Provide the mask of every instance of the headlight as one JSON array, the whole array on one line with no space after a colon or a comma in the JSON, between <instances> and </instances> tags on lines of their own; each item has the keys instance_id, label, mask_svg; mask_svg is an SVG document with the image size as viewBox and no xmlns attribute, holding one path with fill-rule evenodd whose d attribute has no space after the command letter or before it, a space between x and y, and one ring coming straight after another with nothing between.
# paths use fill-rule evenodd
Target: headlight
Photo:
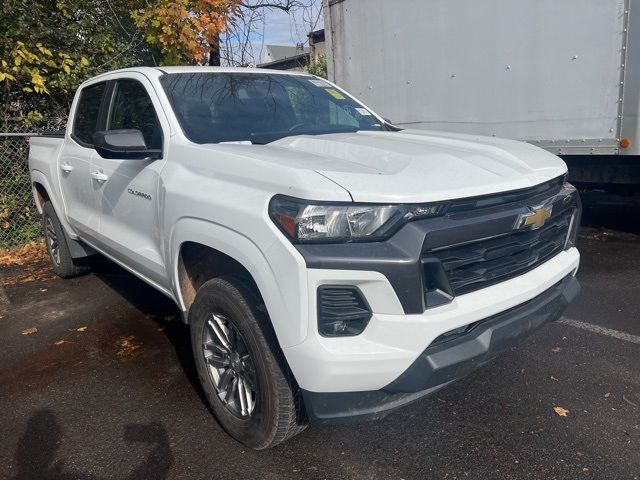
<instances>
[{"instance_id":1,"label":"headlight","mask_svg":"<svg viewBox=\"0 0 640 480\"><path fill-rule=\"evenodd\" d=\"M340 242L363 241L379 241L388 238L407 222L416 219L443 215L446 209L446 204L410 205L381 205L369 204L313 202L280 195L276 195L271 201L269 208L270 217L291 240L299 242Z\"/></svg>"}]
</instances>

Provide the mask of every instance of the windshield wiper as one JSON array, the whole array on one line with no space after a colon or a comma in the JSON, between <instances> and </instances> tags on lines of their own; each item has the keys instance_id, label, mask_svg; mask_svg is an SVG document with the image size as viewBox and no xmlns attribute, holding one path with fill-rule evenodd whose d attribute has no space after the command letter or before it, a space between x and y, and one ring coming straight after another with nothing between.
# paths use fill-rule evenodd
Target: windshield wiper
<instances>
[{"instance_id":1,"label":"windshield wiper","mask_svg":"<svg viewBox=\"0 0 640 480\"><path fill-rule=\"evenodd\" d=\"M304 135L313 135L313 136L337 133L354 133L360 131L360 129L353 127L348 128L334 128L323 130L314 130L278 131L268 132L250 133L250 140L252 144L262 145L271 143L280 139L293 136Z\"/></svg>"}]
</instances>

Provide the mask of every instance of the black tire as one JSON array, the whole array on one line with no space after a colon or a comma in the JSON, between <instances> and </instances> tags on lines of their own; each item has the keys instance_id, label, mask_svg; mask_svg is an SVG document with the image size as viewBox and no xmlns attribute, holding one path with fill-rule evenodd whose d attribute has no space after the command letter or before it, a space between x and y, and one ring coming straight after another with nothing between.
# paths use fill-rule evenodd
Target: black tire
<instances>
[{"instance_id":1,"label":"black tire","mask_svg":"<svg viewBox=\"0 0 640 480\"><path fill-rule=\"evenodd\" d=\"M90 272L90 266L82 260L74 260L71 255L67 241L66 235L51 202L46 202L43 207L43 215L42 217L45 240L52 268L56 274L63 278L68 278L84 274Z\"/></svg>"},{"instance_id":2,"label":"black tire","mask_svg":"<svg viewBox=\"0 0 640 480\"><path fill-rule=\"evenodd\" d=\"M221 277L207 281L198 291L189 315L193 351L200 380L206 396L215 416L224 429L234 438L249 447L258 450L270 448L300 433L305 427L301 395L276 340L273 330L255 289L236 277ZM242 343L242 350L250 356L252 377L257 383L257 392L252 392L251 398L255 399L253 412L243 418L232 412L228 403L224 404L215 382L221 382L223 372L216 381L205 356L204 342L210 343L212 331L209 324L214 314L230 323ZM233 372L238 378L242 378L242 373ZM234 391L235 397L239 399L240 392Z\"/></svg>"}]
</instances>

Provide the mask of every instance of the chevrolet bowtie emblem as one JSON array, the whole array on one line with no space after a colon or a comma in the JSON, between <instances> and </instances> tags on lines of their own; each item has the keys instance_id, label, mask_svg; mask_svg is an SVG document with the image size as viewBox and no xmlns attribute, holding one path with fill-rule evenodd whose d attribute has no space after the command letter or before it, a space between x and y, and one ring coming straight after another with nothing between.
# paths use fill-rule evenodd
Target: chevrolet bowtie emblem
<instances>
[{"instance_id":1,"label":"chevrolet bowtie emblem","mask_svg":"<svg viewBox=\"0 0 640 480\"><path fill-rule=\"evenodd\" d=\"M514 228L518 229L528 227L533 230L540 228L545 224L546 220L550 218L552 213L552 205L544 206L533 207L531 212L523 213L519 214L519 215Z\"/></svg>"}]
</instances>

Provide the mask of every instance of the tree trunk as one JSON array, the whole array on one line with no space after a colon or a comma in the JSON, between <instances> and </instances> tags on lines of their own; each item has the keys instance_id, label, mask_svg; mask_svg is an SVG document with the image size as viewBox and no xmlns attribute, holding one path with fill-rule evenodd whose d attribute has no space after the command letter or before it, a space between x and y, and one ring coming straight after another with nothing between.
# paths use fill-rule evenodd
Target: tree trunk
<instances>
[{"instance_id":1,"label":"tree trunk","mask_svg":"<svg viewBox=\"0 0 640 480\"><path fill-rule=\"evenodd\" d=\"M210 43L209 59L208 66L219 66L221 65L220 42L218 37L216 40Z\"/></svg>"}]
</instances>

